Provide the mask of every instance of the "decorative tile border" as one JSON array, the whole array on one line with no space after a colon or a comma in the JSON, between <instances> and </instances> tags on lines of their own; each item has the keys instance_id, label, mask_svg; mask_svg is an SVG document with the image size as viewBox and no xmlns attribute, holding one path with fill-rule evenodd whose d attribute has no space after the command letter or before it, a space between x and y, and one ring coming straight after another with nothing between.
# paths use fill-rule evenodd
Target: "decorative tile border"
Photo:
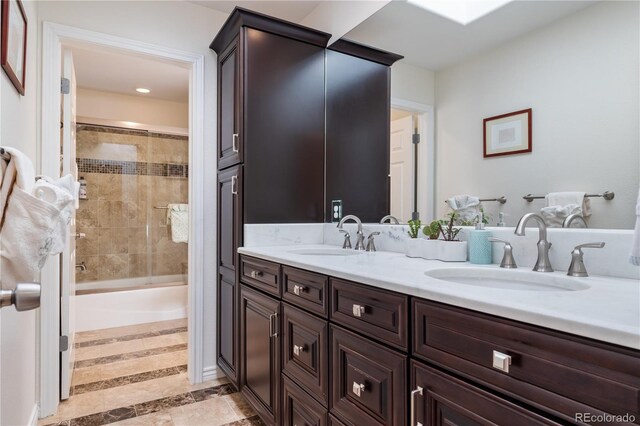
<instances>
[{"instance_id":1,"label":"decorative tile border","mask_svg":"<svg viewBox=\"0 0 640 426\"><path fill-rule=\"evenodd\" d=\"M165 346L146 350L124 353L84 360L76 361L73 368L84 368L98 365L102 365L127 360L142 358L160 354L179 351L187 349L187 343L175 345Z\"/></svg>"},{"instance_id":2,"label":"decorative tile border","mask_svg":"<svg viewBox=\"0 0 640 426\"><path fill-rule=\"evenodd\" d=\"M187 365L180 365L181 366L167 368L129 375L101 381L88 383L77 385L71 388L71 395L78 395L84 393L102 390L125 385L176 375L187 372Z\"/></svg>"},{"instance_id":3,"label":"decorative tile border","mask_svg":"<svg viewBox=\"0 0 640 426\"><path fill-rule=\"evenodd\" d=\"M107 338L75 343L75 348L79 348L109 344L134 340L165 335L187 332L187 328L186 326L180 327L149 332L120 336L111 338Z\"/></svg>"},{"instance_id":4,"label":"decorative tile border","mask_svg":"<svg viewBox=\"0 0 640 426\"><path fill-rule=\"evenodd\" d=\"M187 405L217 397L234 393L233 388L228 384L223 384L199 390L184 393L141 403L75 418L58 423L53 423L46 426L58 425L73 426L95 426L108 424L123 420L150 414L176 407ZM229 423L224 426L265 426L258 416L252 416L252 417Z\"/></svg>"},{"instance_id":5,"label":"decorative tile border","mask_svg":"<svg viewBox=\"0 0 640 426\"><path fill-rule=\"evenodd\" d=\"M134 161L106 160L85 158L76 158L79 173L123 174L127 175L152 176L173 177L188 178L189 174L189 164L183 164L159 163L154 163Z\"/></svg>"},{"instance_id":6,"label":"decorative tile border","mask_svg":"<svg viewBox=\"0 0 640 426\"><path fill-rule=\"evenodd\" d=\"M104 126L80 123L77 123L76 130L77 132L84 131L91 131L101 133L117 134L137 136L154 137L166 139L181 140L188 141L188 136L177 135L143 130L122 128L116 127Z\"/></svg>"}]
</instances>

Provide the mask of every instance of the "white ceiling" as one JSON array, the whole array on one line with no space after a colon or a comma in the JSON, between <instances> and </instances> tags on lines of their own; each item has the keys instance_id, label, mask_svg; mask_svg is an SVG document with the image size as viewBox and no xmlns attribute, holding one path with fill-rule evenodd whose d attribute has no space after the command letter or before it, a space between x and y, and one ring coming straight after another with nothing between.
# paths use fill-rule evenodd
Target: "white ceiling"
<instances>
[{"instance_id":1,"label":"white ceiling","mask_svg":"<svg viewBox=\"0 0 640 426\"><path fill-rule=\"evenodd\" d=\"M595 3L595 1L514 1L465 26L401 0L394 0L348 33L345 38L405 56L404 62L432 70L445 68L462 60L504 43L509 40L543 26Z\"/></svg>"},{"instance_id":2,"label":"white ceiling","mask_svg":"<svg viewBox=\"0 0 640 426\"><path fill-rule=\"evenodd\" d=\"M273 1L269 0L259 1L239 1L195 0L191 2L208 8L230 14L236 6L240 7L296 23L299 23L317 7L322 2L317 0L287 0Z\"/></svg>"},{"instance_id":3,"label":"white ceiling","mask_svg":"<svg viewBox=\"0 0 640 426\"><path fill-rule=\"evenodd\" d=\"M107 50L97 50L86 47L72 47L78 87L82 88L123 94L185 103L188 101L189 71L175 64L140 57ZM139 87L143 87L152 90L149 94L140 94L134 90Z\"/></svg>"}]
</instances>

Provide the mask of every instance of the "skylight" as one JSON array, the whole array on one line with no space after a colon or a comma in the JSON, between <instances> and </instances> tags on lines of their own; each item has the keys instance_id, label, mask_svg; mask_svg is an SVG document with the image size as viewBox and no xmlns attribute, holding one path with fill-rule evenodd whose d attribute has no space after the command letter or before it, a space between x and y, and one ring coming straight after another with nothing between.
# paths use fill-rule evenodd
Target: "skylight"
<instances>
[{"instance_id":1,"label":"skylight","mask_svg":"<svg viewBox=\"0 0 640 426\"><path fill-rule=\"evenodd\" d=\"M406 0L410 3L463 25L466 25L482 17L512 1L513 0Z\"/></svg>"}]
</instances>

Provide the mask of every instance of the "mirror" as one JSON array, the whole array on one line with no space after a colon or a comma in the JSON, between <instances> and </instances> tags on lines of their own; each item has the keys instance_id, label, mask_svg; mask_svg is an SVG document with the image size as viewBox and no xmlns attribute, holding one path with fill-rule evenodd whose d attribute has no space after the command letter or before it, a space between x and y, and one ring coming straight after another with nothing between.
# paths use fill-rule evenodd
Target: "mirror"
<instances>
[{"instance_id":1,"label":"mirror","mask_svg":"<svg viewBox=\"0 0 640 426\"><path fill-rule=\"evenodd\" d=\"M640 92L640 3L620 1L595 2L591 1L514 1L464 25L408 2L390 3L346 35L346 39L403 55L405 59L392 66L391 202L393 211L404 224L416 210L423 222L443 217L451 211L445 201L457 195L468 195L485 200L481 205L492 227L501 220L507 226L514 226L522 215L528 212L539 212L547 206L546 193L572 191L588 193L591 215L584 218L589 228L633 229L640 174L639 96ZM572 199L551 200L545 212L562 224L562 220L571 210ZM417 158L410 139L417 124L420 135ZM531 109L530 122L527 115L499 116ZM529 128L531 145L528 151Z\"/></svg>"}]
</instances>

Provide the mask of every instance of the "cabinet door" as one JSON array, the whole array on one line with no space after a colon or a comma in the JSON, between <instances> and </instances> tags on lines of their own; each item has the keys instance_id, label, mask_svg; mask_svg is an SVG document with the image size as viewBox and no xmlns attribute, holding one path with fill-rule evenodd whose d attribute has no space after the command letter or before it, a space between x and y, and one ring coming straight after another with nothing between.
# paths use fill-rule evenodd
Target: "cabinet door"
<instances>
[{"instance_id":1,"label":"cabinet door","mask_svg":"<svg viewBox=\"0 0 640 426\"><path fill-rule=\"evenodd\" d=\"M217 194L218 198L218 251L219 255L217 291L217 363L236 387L239 382L238 377L239 347L239 309L239 288L236 270L238 256L237 248L241 242L242 234L242 221L241 217L242 203L242 166L236 166L218 174Z\"/></svg>"},{"instance_id":2,"label":"cabinet door","mask_svg":"<svg viewBox=\"0 0 640 426\"><path fill-rule=\"evenodd\" d=\"M445 426L451 426L458 425L462 426L481 425L516 425L520 426L547 425L554 425L558 424L534 412L528 410L511 402L440 371L412 360L412 391L410 395L410 426Z\"/></svg>"},{"instance_id":3,"label":"cabinet door","mask_svg":"<svg viewBox=\"0 0 640 426\"><path fill-rule=\"evenodd\" d=\"M280 301L241 285L241 363L242 393L263 420L269 424L279 424L280 392L280 381L281 361L279 331Z\"/></svg>"},{"instance_id":4,"label":"cabinet door","mask_svg":"<svg viewBox=\"0 0 640 426\"><path fill-rule=\"evenodd\" d=\"M243 154L241 127L242 113L241 115L240 78L241 59L239 38L237 38L220 54L218 61L218 168L222 169L242 162Z\"/></svg>"},{"instance_id":5,"label":"cabinet door","mask_svg":"<svg viewBox=\"0 0 640 426\"><path fill-rule=\"evenodd\" d=\"M286 426L327 426L327 409L320 404L285 376L283 376L283 424Z\"/></svg>"}]
</instances>

